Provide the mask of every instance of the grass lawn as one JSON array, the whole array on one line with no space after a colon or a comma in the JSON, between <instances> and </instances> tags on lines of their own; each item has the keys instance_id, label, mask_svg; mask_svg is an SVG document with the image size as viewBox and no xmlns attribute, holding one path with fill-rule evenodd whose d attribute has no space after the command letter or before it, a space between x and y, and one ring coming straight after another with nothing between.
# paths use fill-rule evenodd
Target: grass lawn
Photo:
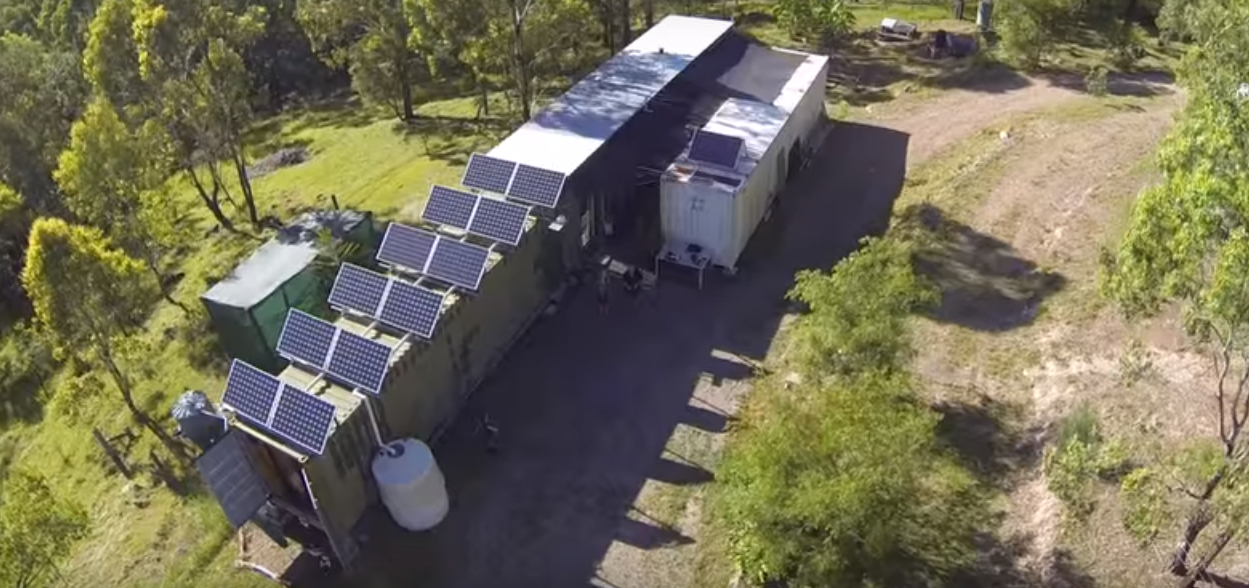
<instances>
[{"instance_id":1,"label":"grass lawn","mask_svg":"<svg viewBox=\"0 0 1249 588\"><path fill-rule=\"evenodd\" d=\"M94 426L110 437L131 429L139 433L106 379L89 371L75 378L67 367L45 386L50 407L40 421L10 423L0 436L0 467L30 468L50 478L57 492L81 502L92 516L92 532L60 570L69 586L210 586L224 588L272 585L258 575L232 569L238 553L233 534L210 496L200 487L195 472L174 466L172 480L184 487L177 493L166 488L152 466L151 452L157 444L143 432L133 443L120 441L128 464L138 472L131 481L114 472L89 432ZM254 160L280 147L302 146L310 152L310 160L254 180L260 210L286 220L299 211L330 206L328 195L335 194L342 207L372 211L381 219L419 216L419 206L432 183L456 183L469 152L488 148L511 127L503 118L472 119L477 111L471 98L428 103L418 111L425 118L409 127L382 113L377 115L347 102L277 116L257 126L251 134ZM171 402L186 389L199 389L218 399L225 379L225 360L202 315L198 296L261 242L255 237L212 231L206 212L186 187L175 184L191 214L192 245L177 259L178 269L185 274L173 295L194 312L189 316L169 303L156 308L127 367L138 384L140 403L152 413L166 419ZM242 212L224 204L240 228L249 229Z\"/></svg>"}]
</instances>

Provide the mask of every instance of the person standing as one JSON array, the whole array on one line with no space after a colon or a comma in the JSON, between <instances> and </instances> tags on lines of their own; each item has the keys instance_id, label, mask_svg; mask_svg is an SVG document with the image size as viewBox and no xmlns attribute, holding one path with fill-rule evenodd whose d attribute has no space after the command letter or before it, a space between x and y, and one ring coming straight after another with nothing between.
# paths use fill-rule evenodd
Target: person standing
<instances>
[{"instance_id":1,"label":"person standing","mask_svg":"<svg viewBox=\"0 0 1249 588\"><path fill-rule=\"evenodd\" d=\"M965 8L965 0L955 0L954 9L955 19L961 21L963 20Z\"/></svg>"}]
</instances>

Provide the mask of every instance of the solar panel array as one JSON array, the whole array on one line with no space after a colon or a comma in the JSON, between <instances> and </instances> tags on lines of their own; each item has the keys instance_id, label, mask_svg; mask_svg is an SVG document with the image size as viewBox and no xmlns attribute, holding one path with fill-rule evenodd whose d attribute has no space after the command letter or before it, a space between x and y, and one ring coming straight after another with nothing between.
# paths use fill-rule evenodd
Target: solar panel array
<instances>
[{"instance_id":1,"label":"solar panel array","mask_svg":"<svg viewBox=\"0 0 1249 588\"><path fill-rule=\"evenodd\" d=\"M425 220L441 225L455 227L492 240L514 246L519 243L529 211L529 207L493 198L435 185L431 190L423 215Z\"/></svg>"},{"instance_id":2,"label":"solar panel array","mask_svg":"<svg viewBox=\"0 0 1249 588\"><path fill-rule=\"evenodd\" d=\"M438 239L436 234L397 223L392 222L388 228L376 257L381 262L410 270L416 273L423 273L431 252Z\"/></svg>"},{"instance_id":3,"label":"solar panel array","mask_svg":"<svg viewBox=\"0 0 1249 588\"><path fill-rule=\"evenodd\" d=\"M566 178L566 174L522 164L518 166L511 183L506 193L507 197L524 202L549 208L555 208L561 194Z\"/></svg>"},{"instance_id":4,"label":"solar panel array","mask_svg":"<svg viewBox=\"0 0 1249 588\"><path fill-rule=\"evenodd\" d=\"M426 272L431 277L471 290L476 290L484 273L489 251L485 248L473 244L441 238L430 259Z\"/></svg>"},{"instance_id":5,"label":"solar panel array","mask_svg":"<svg viewBox=\"0 0 1249 588\"><path fill-rule=\"evenodd\" d=\"M235 358L232 364L222 402L223 407L229 409L248 421L265 428L280 437L312 454L319 455L323 453L335 412L335 405L283 382L277 378Z\"/></svg>"},{"instance_id":6,"label":"solar panel array","mask_svg":"<svg viewBox=\"0 0 1249 588\"><path fill-rule=\"evenodd\" d=\"M338 329L333 325L296 309L290 309L278 342L277 349L278 353L288 359L319 369L326 365Z\"/></svg>"},{"instance_id":7,"label":"solar panel array","mask_svg":"<svg viewBox=\"0 0 1249 588\"><path fill-rule=\"evenodd\" d=\"M384 344L343 330L332 324L295 309L290 309L279 343L278 350L284 357L304 364L319 372L350 385L380 395L392 348ZM299 355L302 351L326 348L324 359L318 362L315 357ZM283 341L299 341L299 345L283 347Z\"/></svg>"},{"instance_id":8,"label":"solar panel array","mask_svg":"<svg viewBox=\"0 0 1249 588\"><path fill-rule=\"evenodd\" d=\"M342 263L330 293L328 300L331 307L351 310L371 317L375 316L385 297L390 286L390 278L349 263Z\"/></svg>"},{"instance_id":9,"label":"solar panel array","mask_svg":"<svg viewBox=\"0 0 1249 588\"><path fill-rule=\"evenodd\" d=\"M743 144L742 138L729 136L699 129L695 134L689 150L689 159L731 169L736 167Z\"/></svg>"},{"instance_id":10,"label":"solar panel array","mask_svg":"<svg viewBox=\"0 0 1249 588\"><path fill-rule=\"evenodd\" d=\"M349 263L342 263L329 298L332 307L347 310L376 319L389 326L425 339L430 339L445 300L443 294L362 268Z\"/></svg>"},{"instance_id":11,"label":"solar panel array","mask_svg":"<svg viewBox=\"0 0 1249 588\"><path fill-rule=\"evenodd\" d=\"M473 153L460 183L465 186L502 194L506 193L512 180L513 174L517 169L516 163L477 153Z\"/></svg>"},{"instance_id":12,"label":"solar panel array","mask_svg":"<svg viewBox=\"0 0 1249 588\"><path fill-rule=\"evenodd\" d=\"M425 231L392 222L383 243L383 250L379 250L377 260L407 269L414 273L424 274L442 281L471 290L476 290L484 273L490 250L473 244L461 242ZM422 245L423 254L418 260L415 255L407 261L414 262L420 261L419 265L411 265L395 261L396 256L384 252L387 243L395 235L404 235L403 239L416 238L429 239L429 246Z\"/></svg>"},{"instance_id":13,"label":"solar panel array","mask_svg":"<svg viewBox=\"0 0 1249 588\"><path fill-rule=\"evenodd\" d=\"M387 369L391 348L384 344L349 332L340 330L327 371L333 377L353 386L375 394L380 394Z\"/></svg>"},{"instance_id":14,"label":"solar panel array","mask_svg":"<svg viewBox=\"0 0 1249 588\"><path fill-rule=\"evenodd\" d=\"M432 188L422 216L425 220L442 225L446 225L468 230L479 200L478 195L436 185Z\"/></svg>"},{"instance_id":15,"label":"solar panel array","mask_svg":"<svg viewBox=\"0 0 1249 588\"><path fill-rule=\"evenodd\" d=\"M235 432L231 430L196 460L195 465L210 491L221 505L227 519L235 529L241 528L261 508L268 498L268 493L264 483L246 455Z\"/></svg>"},{"instance_id":16,"label":"solar panel array","mask_svg":"<svg viewBox=\"0 0 1249 588\"><path fill-rule=\"evenodd\" d=\"M468 229L472 233L514 246L519 243L529 211L527 207L516 204L490 198L481 197Z\"/></svg>"},{"instance_id":17,"label":"solar panel array","mask_svg":"<svg viewBox=\"0 0 1249 588\"><path fill-rule=\"evenodd\" d=\"M396 280L392 284L386 300L377 318L388 325L408 332L427 340L431 338L444 302L443 295L427 289Z\"/></svg>"}]
</instances>

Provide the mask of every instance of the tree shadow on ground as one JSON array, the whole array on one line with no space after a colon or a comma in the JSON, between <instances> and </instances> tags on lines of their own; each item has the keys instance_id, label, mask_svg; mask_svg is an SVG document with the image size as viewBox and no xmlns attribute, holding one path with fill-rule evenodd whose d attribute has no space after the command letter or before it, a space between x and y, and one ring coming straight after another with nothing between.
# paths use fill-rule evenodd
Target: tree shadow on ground
<instances>
[{"instance_id":1,"label":"tree shadow on ground","mask_svg":"<svg viewBox=\"0 0 1249 588\"><path fill-rule=\"evenodd\" d=\"M928 313L933 320L962 326L979 331L1000 332L1028 325L1034 321L1044 300L1066 286L1066 279L1058 273L1041 270L1035 263L1019 257L1010 245L996 238L980 233L966 225L946 217L940 209L929 204L920 204L901 212L897 229L910 233L919 245L914 260L916 270L935 284L940 289L940 303Z\"/></svg>"},{"instance_id":2,"label":"tree shadow on ground","mask_svg":"<svg viewBox=\"0 0 1249 588\"><path fill-rule=\"evenodd\" d=\"M427 157L460 166L467 165L468 156L475 151L480 151L497 142L512 129L512 124L508 120L500 118L481 118L477 119L434 116L423 116L413 121L405 122L397 122L392 126L392 131L400 134L406 139L416 138L420 142Z\"/></svg>"},{"instance_id":3,"label":"tree shadow on ground","mask_svg":"<svg viewBox=\"0 0 1249 588\"><path fill-rule=\"evenodd\" d=\"M652 519L639 511L633 510L649 520L642 521L626 516L618 527L616 539L621 542L645 550L691 544L695 540L672 527Z\"/></svg>"},{"instance_id":4,"label":"tree shadow on ground","mask_svg":"<svg viewBox=\"0 0 1249 588\"><path fill-rule=\"evenodd\" d=\"M1175 76L1169 72L1157 70L1147 70L1131 73L1114 73L1109 75L1107 81L1107 93L1112 96L1127 96L1147 98L1174 94ZM1049 68L1036 71L1035 75L1046 80L1055 86L1079 92L1088 92L1088 83L1085 77L1087 73L1068 69Z\"/></svg>"},{"instance_id":5,"label":"tree shadow on ground","mask_svg":"<svg viewBox=\"0 0 1249 588\"><path fill-rule=\"evenodd\" d=\"M937 428L938 438L973 472L985 483L1000 484L1012 474L1029 469L1038 462L1043 444L1043 436L1037 431L1018 431L1010 425L1021 419L1021 408L979 393L969 400L944 400L933 405L932 409L942 416Z\"/></svg>"},{"instance_id":6,"label":"tree shadow on ground","mask_svg":"<svg viewBox=\"0 0 1249 588\"><path fill-rule=\"evenodd\" d=\"M881 42L876 40L874 31L859 34L836 49L830 56L827 94L831 99L858 106L891 100L894 96L889 87L902 82L911 82L917 86L947 89L955 88L988 93L1003 93L1026 87L1032 83L1029 79L1007 66L975 54L957 58L951 57L936 59L929 56L927 38L906 42Z\"/></svg>"},{"instance_id":7,"label":"tree shadow on ground","mask_svg":"<svg viewBox=\"0 0 1249 588\"><path fill-rule=\"evenodd\" d=\"M1079 566L1070 552L1064 549L1056 549L1030 566L1027 562L1035 539L1031 534L1016 534L1004 540L983 532L975 538L976 558L970 566L955 573L947 585L963 588L1094 588L1096 584L1092 577Z\"/></svg>"}]
</instances>

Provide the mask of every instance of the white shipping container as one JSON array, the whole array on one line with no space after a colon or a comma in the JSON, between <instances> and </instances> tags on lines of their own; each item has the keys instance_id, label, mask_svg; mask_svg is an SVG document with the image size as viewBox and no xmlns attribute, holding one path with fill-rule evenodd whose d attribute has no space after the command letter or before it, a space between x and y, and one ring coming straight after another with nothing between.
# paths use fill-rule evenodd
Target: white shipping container
<instances>
[{"instance_id":1,"label":"white shipping container","mask_svg":"<svg viewBox=\"0 0 1249 588\"><path fill-rule=\"evenodd\" d=\"M827 74L827 57L810 56L797 70L772 104L735 98L727 100L702 130L743 139L744 150L732 170L688 159L688 150L665 173L660 186L661 219L664 238L670 243L682 243L700 245L711 257L712 264L728 269L735 269L738 258L772 203L787 181L790 152L796 148L807 153L824 114L822 81Z\"/></svg>"}]
</instances>

